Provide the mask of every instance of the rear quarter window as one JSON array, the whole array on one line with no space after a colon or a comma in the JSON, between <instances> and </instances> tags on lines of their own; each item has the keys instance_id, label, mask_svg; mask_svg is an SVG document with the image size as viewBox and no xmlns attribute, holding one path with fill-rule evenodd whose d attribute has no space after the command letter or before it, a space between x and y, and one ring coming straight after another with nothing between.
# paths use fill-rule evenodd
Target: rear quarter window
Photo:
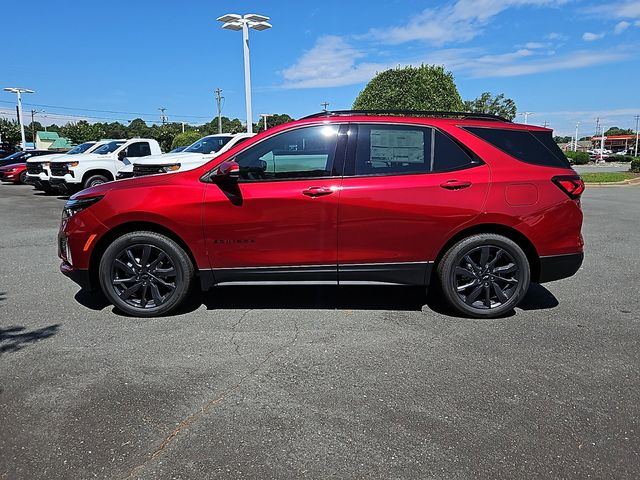
<instances>
[{"instance_id":1,"label":"rear quarter window","mask_svg":"<svg viewBox=\"0 0 640 480\"><path fill-rule=\"evenodd\" d=\"M563 168L570 168L570 165L566 157L553 140L551 132L518 130L478 127L462 127L466 130L520 161L536 165Z\"/></svg>"}]
</instances>

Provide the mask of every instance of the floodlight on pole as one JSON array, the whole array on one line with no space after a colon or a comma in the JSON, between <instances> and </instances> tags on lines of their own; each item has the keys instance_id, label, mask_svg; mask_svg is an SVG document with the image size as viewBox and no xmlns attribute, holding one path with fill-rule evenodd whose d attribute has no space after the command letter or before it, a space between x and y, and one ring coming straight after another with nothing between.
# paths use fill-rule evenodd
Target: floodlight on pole
<instances>
[{"instance_id":1,"label":"floodlight on pole","mask_svg":"<svg viewBox=\"0 0 640 480\"><path fill-rule=\"evenodd\" d=\"M18 121L20 125L21 133L21 149L24 151L26 148L26 144L24 126L23 121L22 102L21 93L35 93L34 91L29 89L18 87L7 87L2 90L9 92L17 94L17 99L18 117L19 115Z\"/></svg>"},{"instance_id":2,"label":"floodlight on pole","mask_svg":"<svg viewBox=\"0 0 640 480\"><path fill-rule=\"evenodd\" d=\"M249 38L249 28L259 31L266 30L273 27L267 22L270 18L266 16L257 14L245 14L244 16L230 13L217 18L217 20L223 23L222 28L229 30L238 31L242 30L243 34L243 49L244 63L245 85L246 115L247 133L253 133L251 95L250 61Z\"/></svg>"},{"instance_id":3,"label":"floodlight on pole","mask_svg":"<svg viewBox=\"0 0 640 480\"><path fill-rule=\"evenodd\" d=\"M636 130L635 149L635 155L637 158L638 154L638 149L639 133L638 129L640 117L640 115L635 115L636 125Z\"/></svg>"},{"instance_id":4,"label":"floodlight on pole","mask_svg":"<svg viewBox=\"0 0 640 480\"><path fill-rule=\"evenodd\" d=\"M578 131L580 124L580 122L577 122L575 131L574 144L574 151L577 151L578 147Z\"/></svg>"},{"instance_id":5,"label":"floodlight on pole","mask_svg":"<svg viewBox=\"0 0 640 480\"><path fill-rule=\"evenodd\" d=\"M518 114L524 116L524 123L525 125L528 124L528 117L535 114L535 112L522 112Z\"/></svg>"},{"instance_id":6,"label":"floodlight on pole","mask_svg":"<svg viewBox=\"0 0 640 480\"><path fill-rule=\"evenodd\" d=\"M267 118L271 116L274 116L274 114L267 114L263 113L258 115L263 118L264 122L264 130L266 131L268 127L267 124Z\"/></svg>"}]
</instances>

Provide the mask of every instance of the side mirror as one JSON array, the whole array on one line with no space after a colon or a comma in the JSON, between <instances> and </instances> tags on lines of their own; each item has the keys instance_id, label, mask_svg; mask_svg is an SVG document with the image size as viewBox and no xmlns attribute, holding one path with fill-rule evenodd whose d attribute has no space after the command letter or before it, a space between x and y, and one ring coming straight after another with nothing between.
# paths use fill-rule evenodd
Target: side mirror
<instances>
[{"instance_id":1,"label":"side mirror","mask_svg":"<svg viewBox=\"0 0 640 480\"><path fill-rule=\"evenodd\" d=\"M118 160L123 161L126 156L126 150L123 150L118 153Z\"/></svg>"},{"instance_id":2,"label":"side mirror","mask_svg":"<svg viewBox=\"0 0 640 480\"><path fill-rule=\"evenodd\" d=\"M234 160L230 160L221 163L218 168L215 174L214 178L219 181L222 180L238 181L240 174L240 167Z\"/></svg>"}]
</instances>

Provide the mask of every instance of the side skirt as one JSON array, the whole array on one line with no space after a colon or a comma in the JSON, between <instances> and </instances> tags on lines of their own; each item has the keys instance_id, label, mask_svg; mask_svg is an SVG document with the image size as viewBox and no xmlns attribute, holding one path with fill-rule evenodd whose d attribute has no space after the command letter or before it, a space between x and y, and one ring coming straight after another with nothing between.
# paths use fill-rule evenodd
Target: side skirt
<instances>
[{"instance_id":1,"label":"side skirt","mask_svg":"<svg viewBox=\"0 0 640 480\"><path fill-rule=\"evenodd\" d=\"M335 266L331 265L311 266L246 267L215 269L199 269L201 286L203 290L208 290L216 285L285 285L289 284L306 285L393 285L428 286L434 262L404 262L398 263L355 264Z\"/></svg>"}]
</instances>

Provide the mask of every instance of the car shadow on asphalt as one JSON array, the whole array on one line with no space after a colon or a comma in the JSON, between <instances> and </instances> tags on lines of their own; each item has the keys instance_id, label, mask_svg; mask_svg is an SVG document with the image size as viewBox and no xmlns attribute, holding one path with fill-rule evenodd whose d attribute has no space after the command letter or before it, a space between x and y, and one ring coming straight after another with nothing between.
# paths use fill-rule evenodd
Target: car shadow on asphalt
<instances>
[{"instance_id":1,"label":"car shadow on asphalt","mask_svg":"<svg viewBox=\"0 0 640 480\"><path fill-rule=\"evenodd\" d=\"M218 286L207 292L192 291L181 307L167 316L174 316L188 314L204 306L209 310L226 309L277 309L281 310L312 309L415 311L430 310L436 313L452 317L461 317L450 309L436 289L430 290L427 296L423 288L417 287L385 286L315 286L311 285L277 286ZM531 284L528 292L518 308L524 310L541 310L555 308L559 303L555 296L543 286L538 284ZM100 311L110 306L109 300L99 291L91 293L80 289L75 296L76 301L90 310ZM112 312L122 316L127 316L113 306ZM515 316L515 310L502 317Z\"/></svg>"}]
</instances>

